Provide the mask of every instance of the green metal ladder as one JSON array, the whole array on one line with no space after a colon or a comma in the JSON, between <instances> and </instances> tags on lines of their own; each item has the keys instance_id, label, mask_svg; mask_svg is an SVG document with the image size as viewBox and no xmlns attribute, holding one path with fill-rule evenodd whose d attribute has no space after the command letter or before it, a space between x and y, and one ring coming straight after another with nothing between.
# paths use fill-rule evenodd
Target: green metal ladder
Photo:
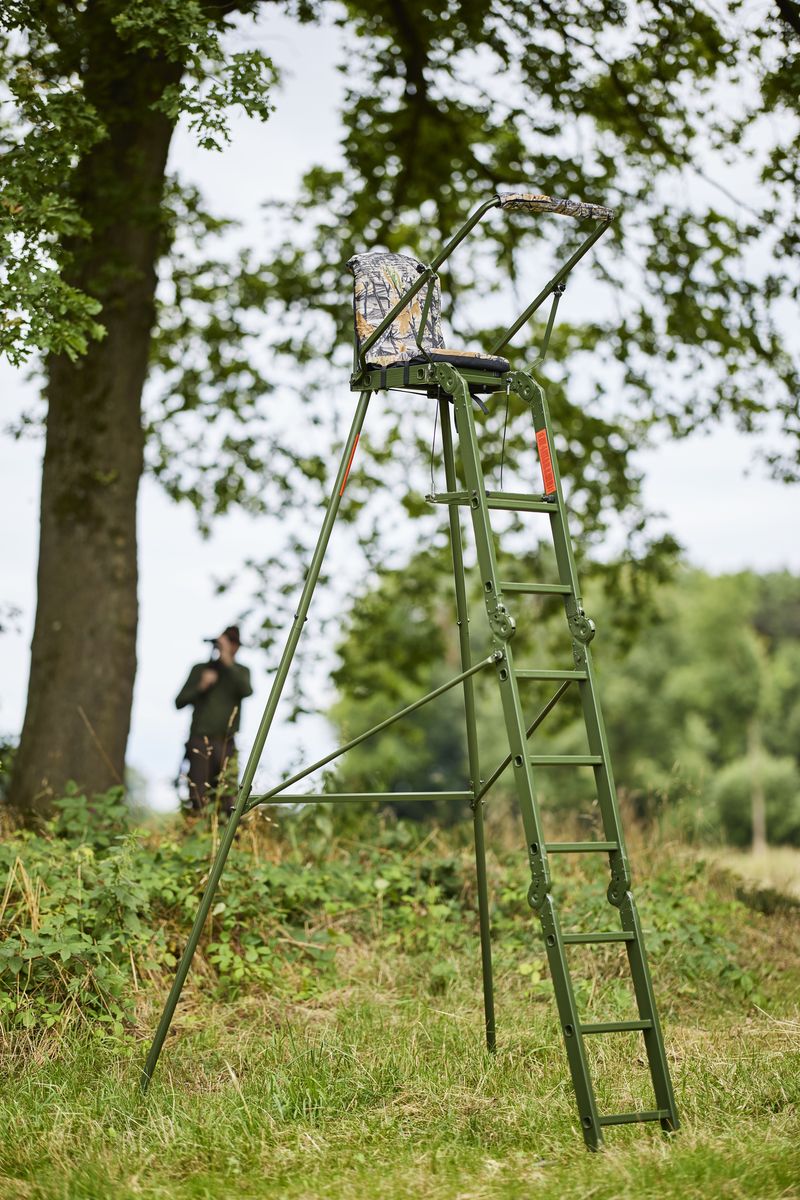
<instances>
[{"instance_id":1,"label":"green metal ladder","mask_svg":"<svg viewBox=\"0 0 800 1200\"><path fill-rule=\"evenodd\" d=\"M517 193L484 202L357 349L352 386L359 398L299 603L243 775L234 812L227 824L203 896L142 1073L141 1087L148 1089L242 815L260 805L325 802L462 800L471 806L475 844L486 1040L490 1052L496 1048L489 895L485 855L484 804L487 793L511 765L525 833L531 878L527 901L540 920L584 1141L591 1150L602 1147L604 1126L657 1121L664 1131L675 1131L679 1123L640 922L631 890L631 875L589 646L596 630L583 609L545 392L530 369L495 373L436 360L424 350L424 335L431 294L429 290L417 336L422 362L371 369L366 360L371 345L435 274L439 266L491 207L526 208L598 220L595 229L491 350L495 355L550 295L553 300L541 355L545 353L568 272L606 230L614 214L600 206ZM413 389L437 399L441 426L446 492L428 496L430 502L448 507L462 671L454 678L267 791L253 795L253 781L305 623L372 396L394 388ZM470 777L470 790L408 793L295 793L288 789L342 754L460 684L463 688ZM486 490L474 413L476 395L492 393L516 394L531 410L544 487L541 493L522 494ZM585 1045L586 1037L636 1031L643 1036L655 1100L652 1111L599 1113ZM638 1019L595 1023L581 1021L569 968L568 946L624 943L638 1012ZM603 828L603 840L546 844L534 782L537 767L592 767ZM550 856L565 853L607 855L610 875L607 898L618 919L618 928L609 931L563 932L551 888ZM559 583L505 583L498 574L490 513L496 510L549 515ZM511 643L517 626L507 598L521 594L562 595L575 665L563 671L516 667ZM577 686L590 750L587 755L531 755L529 739L569 689ZM508 739L508 755L483 779L478 751L474 677L487 669L495 672ZM462 528L459 511L462 506L470 512L492 649L485 658L472 662ZM526 723L520 689L525 679L556 682L555 693L530 724Z\"/></svg>"},{"instance_id":2,"label":"green metal ladder","mask_svg":"<svg viewBox=\"0 0 800 1200\"><path fill-rule=\"evenodd\" d=\"M545 488L542 494L514 494L486 491L469 389L456 369L437 367L441 385L453 398L462 472L467 489L456 490L456 463L448 402L440 402L447 492L430 498L449 506L463 667L470 665L460 523L456 512L461 505L470 509L488 621L496 650L495 664L510 754L476 793L477 806L510 760L526 837L531 878L527 901L540 919L584 1140L591 1149L600 1148L604 1126L637 1122L658 1122L666 1132L678 1129L676 1106L639 918L632 893L630 872L607 742L589 648L595 628L584 612L569 532L548 407L542 388L529 372L515 372L510 379L510 389L530 404ZM585 1046L585 1037L632 1031L642 1032L657 1107L647 1111L601 1114L598 1109ZM568 960L569 945L624 943L638 1011L638 1019L587 1024L579 1015ZM536 767L583 767L593 769L605 840L565 843L545 842L534 780ZM607 855L610 874L607 899L618 916L618 930L563 933L551 888L550 855L565 853ZM564 670L541 670L515 666L511 642L516 626L505 597L518 594L563 595L575 666ZM507 583L499 578L490 513L494 510L548 514L558 570L559 583ZM529 753L529 738L572 685L578 688L589 747L586 755L538 755ZM526 680L554 681L560 686L532 723L526 724L519 683ZM486 1041L491 1049L495 1043L494 1017L489 967ZM469 740L469 754L474 779L480 779L475 738ZM485 893L485 876L479 863L479 880ZM471 678L463 686L472 691Z\"/></svg>"}]
</instances>

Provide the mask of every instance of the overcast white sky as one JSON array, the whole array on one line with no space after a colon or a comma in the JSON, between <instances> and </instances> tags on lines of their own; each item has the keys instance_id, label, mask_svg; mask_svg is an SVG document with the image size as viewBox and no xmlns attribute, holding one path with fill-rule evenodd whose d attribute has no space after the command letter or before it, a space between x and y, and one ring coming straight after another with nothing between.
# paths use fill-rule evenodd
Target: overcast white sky
<instances>
[{"instance_id":1,"label":"overcast white sky","mask_svg":"<svg viewBox=\"0 0 800 1200\"><path fill-rule=\"evenodd\" d=\"M250 599L245 591L216 596L211 577L235 575L245 559L268 545L268 530L260 520L236 515L219 522L209 543L195 533L193 513L170 502L148 477L141 487L139 516L141 618L138 649L139 664L128 758L131 765L147 777L151 801L163 807L172 803L171 786L187 731L187 713L174 710L173 698L191 664L203 656L202 638L219 632ZM771 482L755 459L756 442L722 426L709 435L665 444L641 454L647 506L665 514L665 524L686 547L691 561L712 571L800 569L799 489ZM277 111L266 125L237 121L232 144L222 155L200 152L185 133L177 135L170 165L200 185L212 211L244 220L254 245L259 239L259 203L268 196L291 195L301 173L312 163L335 160L338 137L337 106L344 80L336 70L338 36L332 29L302 28L275 14L260 22L259 40L287 70ZM34 608L41 442L0 440L0 530L3 570L0 600L21 608L20 630L0 637L0 732L18 734L23 719ZM267 766L271 780L299 746L318 756L331 746L325 722L312 717L298 728L278 726ZM242 650L241 658L253 671L255 695L244 707L240 749L247 752L267 696L271 664L261 652ZM3 424L32 403L37 390L22 373L0 368Z\"/></svg>"}]
</instances>

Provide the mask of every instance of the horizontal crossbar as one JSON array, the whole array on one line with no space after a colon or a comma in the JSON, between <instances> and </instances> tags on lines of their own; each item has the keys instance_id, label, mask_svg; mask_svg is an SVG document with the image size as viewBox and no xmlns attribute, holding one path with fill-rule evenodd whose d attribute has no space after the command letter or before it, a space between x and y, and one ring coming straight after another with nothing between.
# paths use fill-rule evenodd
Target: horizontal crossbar
<instances>
[{"instance_id":1,"label":"horizontal crossbar","mask_svg":"<svg viewBox=\"0 0 800 1200\"><path fill-rule=\"evenodd\" d=\"M458 684L480 671L497 662L501 652L495 652L405 708L382 721L292 776L261 796L250 797L244 807L244 813L282 793L301 780L361 743L375 734L382 731L404 717L416 711L424 705L444 694Z\"/></svg>"},{"instance_id":2,"label":"horizontal crossbar","mask_svg":"<svg viewBox=\"0 0 800 1200\"><path fill-rule=\"evenodd\" d=\"M582 1034L602 1034L616 1032L639 1031L650 1030L653 1026L652 1020L631 1020L627 1021L581 1024L580 1029Z\"/></svg>"},{"instance_id":3,"label":"horizontal crossbar","mask_svg":"<svg viewBox=\"0 0 800 1200\"><path fill-rule=\"evenodd\" d=\"M278 797L264 798L257 796L251 797L253 804L272 805L304 804L311 803L351 803L372 801L395 802L418 802L439 800L454 801L473 801L473 793L468 791L437 791L435 792L386 792L289 794L281 793Z\"/></svg>"},{"instance_id":4,"label":"horizontal crossbar","mask_svg":"<svg viewBox=\"0 0 800 1200\"><path fill-rule=\"evenodd\" d=\"M551 513L558 510L555 500L549 501L537 494L525 494L493 492L489 491L486 495L488 508L496 510L543 513ZM425 497L430 503L449 504L478 507L478 494L465 491L430 493Z\"/></svg>"}]
</instances>

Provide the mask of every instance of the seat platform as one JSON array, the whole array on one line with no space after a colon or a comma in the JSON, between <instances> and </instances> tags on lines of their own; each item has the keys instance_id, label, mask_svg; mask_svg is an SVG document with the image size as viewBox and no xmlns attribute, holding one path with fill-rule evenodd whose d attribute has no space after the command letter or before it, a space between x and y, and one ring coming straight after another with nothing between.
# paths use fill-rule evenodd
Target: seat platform
<instances>
[{"instance_id":1,"label":"seat platform","mask_svg":"<svg viewBox=\"0 0 800 1200\"><path fill-rule=\"evenodd\" d=\"M449 362L456 366L469 386L472 395L486 394L506 389L505 378L509 368L508 360L495 356L484 355L477 352L453 352L442 350L430 353L432 362L420 354L412 359L382 366L368 364L366 371L354 373L351 379L351 390L360 392L397 389L421 391L434 398L440 396L440 389L435 374L435 363L440 362Z\"/></svg>"}]
</instances>

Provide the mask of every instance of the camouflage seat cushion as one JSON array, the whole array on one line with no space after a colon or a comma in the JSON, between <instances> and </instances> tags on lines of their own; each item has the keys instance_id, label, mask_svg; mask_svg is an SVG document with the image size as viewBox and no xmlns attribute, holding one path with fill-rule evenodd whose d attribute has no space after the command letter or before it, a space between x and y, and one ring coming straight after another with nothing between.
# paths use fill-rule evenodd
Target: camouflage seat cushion
<instances>
[{"instance_id":1,"label":"camouflage seat cushion","mask_svg":"<svg viewBox=\"0 0 800 1200\"><path fill-rule=\"evenodd\" d=\"M425 268L419 261L409 256L382 252L352 256L346 266L354 274L354 310L356 343L359 348ZM424 346L430 351L443 345L440 321L440 291L437 279L422 288L369 350L369 363L380 366L408 361L420 353L416 338L429 286L434 289L426 323Z\"/></svg>"},{"instance_id":2,"label":"camouflage seat cushion","mask_svg":"<svg viewBox=\"0 0 800 1200\"><path fill-rule=\"evenodd\" d=\"M440 321L441 301L438 280L434 280L419 291L368 352L368 364L382 367L427 361L416 340L429 287L433 290L422 342L424 349L434 360L450 362L465 368L501 372L508 370L509 365L506 359L471 351L453 350L444 347ZM359 348L426 267L413 257L385 252L373 252L353 256L346 265L354 277L354 314L356 343Z\"/></svg>"}]
</instances>

